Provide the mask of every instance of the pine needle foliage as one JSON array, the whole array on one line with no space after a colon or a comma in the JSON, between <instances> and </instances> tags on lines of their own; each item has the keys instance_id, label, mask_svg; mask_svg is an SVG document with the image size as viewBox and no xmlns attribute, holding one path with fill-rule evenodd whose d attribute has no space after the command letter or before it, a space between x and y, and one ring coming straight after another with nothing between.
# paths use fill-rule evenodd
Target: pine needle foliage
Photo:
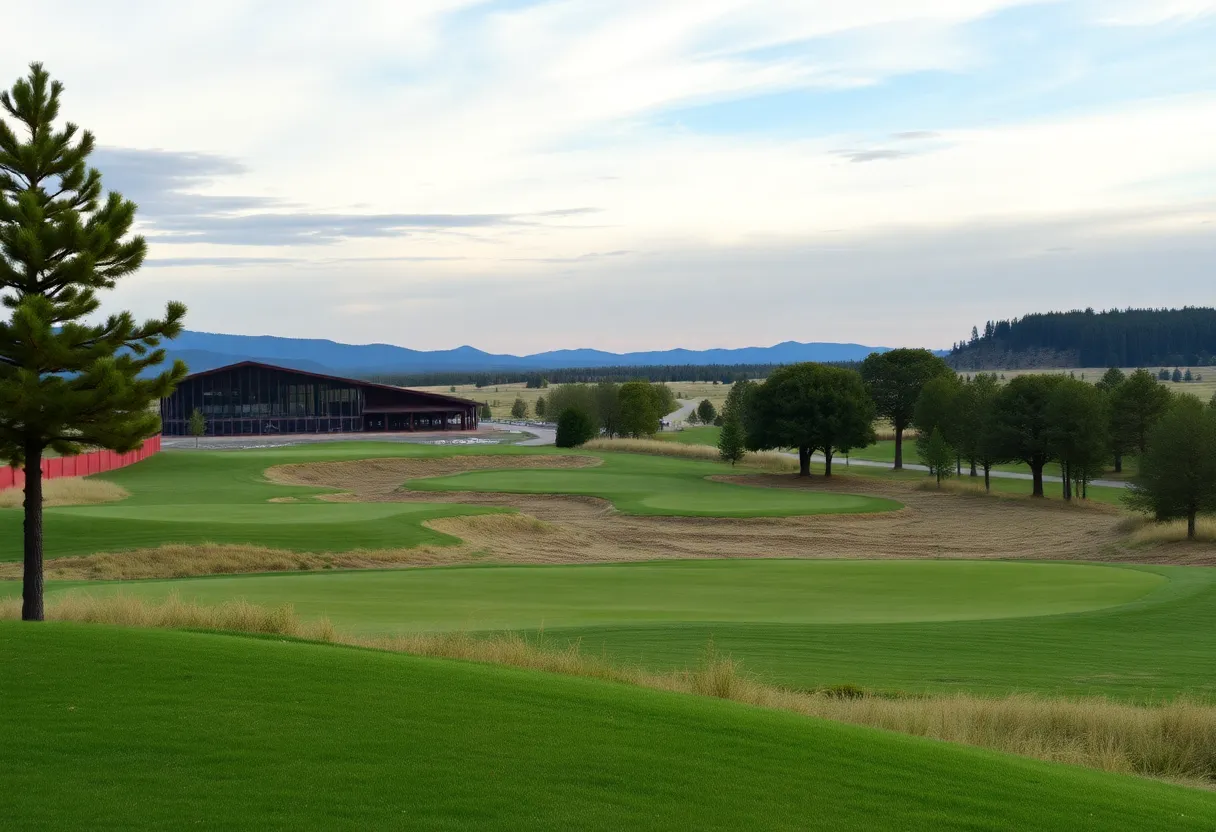
<instances>
[{"instance_id":1,"label":"pine needle foliage","mask_svg":"<svg viewBox=\"0 0 1216 832\"><path fill-rule=\"evenodd\" d=\"M42 619L42 495L41 460L48 447L60 455L74 455L88 446L130 451L161 429L151 404L169 393L188 370L180 361L164 372L148 374L166 359L160 341L180 334L186 307L170 302L163 318L138 322L126 311L98 318L98 291L109 290L140 267L147 251L144 238L130 234L137 206L116 192L103 193L101 174L87 163L95 145L93 134L69 122L57 129L63 86L35 62L26 76L0 95L0 300L9 318L0 322L0 457L26 469L23 618Z\"/></svg>"}]
</instances>

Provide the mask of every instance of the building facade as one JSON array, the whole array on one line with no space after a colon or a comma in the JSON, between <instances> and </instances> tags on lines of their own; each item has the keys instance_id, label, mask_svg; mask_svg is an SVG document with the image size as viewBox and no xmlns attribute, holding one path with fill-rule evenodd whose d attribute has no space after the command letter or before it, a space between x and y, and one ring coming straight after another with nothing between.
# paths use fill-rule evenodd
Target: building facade
<instances>
[{"instance_id":1,"label":"building facade","mask_svg":"<svg viewBox=\"0 0 1216 832\"><path fill-rule=\"evenodd\" d=\"M469 399L290 369L248 361L189 375L168 398L161 400L162 433L171 436L188 435L190 415L198 408L206 422L206 435L218 436L387 431L473 430L478 426L479 404Z\"/></svg>"}]
</instances>

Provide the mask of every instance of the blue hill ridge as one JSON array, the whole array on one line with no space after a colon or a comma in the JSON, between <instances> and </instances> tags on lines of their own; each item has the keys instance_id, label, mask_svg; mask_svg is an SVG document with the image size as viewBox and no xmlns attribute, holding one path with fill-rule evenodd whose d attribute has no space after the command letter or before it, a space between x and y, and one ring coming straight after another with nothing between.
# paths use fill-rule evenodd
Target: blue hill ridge
<instances>
[{"instance_id":1,"label":"blue hill ridge","mask_svg":"<svg viewBox=\"0 0 1216 832\"><path fill-rule=\"evenodd\" d=\"M617 353L591 349L564 349L519 356L489 353L467 345L448 350L423 351L387 344L351 345L328 340L222 334L188 331L166 345L171 358L182 358L194 373L245 360L261 361L308 371L337 374L417 373L445 371L538 370L575 367L741 364L783 364L804 361L824 362L861 360L872 352L889 349L855 344L788 341L768 347L692 350L680 348L660 351Z\"/></svg>"}]
</instances>

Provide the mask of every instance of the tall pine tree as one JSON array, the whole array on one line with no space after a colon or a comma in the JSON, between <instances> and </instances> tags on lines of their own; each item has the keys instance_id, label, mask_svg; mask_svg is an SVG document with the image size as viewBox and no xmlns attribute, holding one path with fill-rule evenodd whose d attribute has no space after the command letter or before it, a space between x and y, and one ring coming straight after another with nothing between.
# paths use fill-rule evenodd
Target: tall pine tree
<instances>
[{"instance_id":1,"label":"tall pine tree","mask_svg":"<svg viewBox=\"0 0 1216 832\"><path fill-rule=\"evenodd\" d=\"M129 235L137 207L117 193L103 194L100 173L86 164L95 144L92 134L69 122L55 129L63 87L35 62L27 75L0 96L0 300L11 316L0 324L0 458L25 467L23 620L43 619L43 510L41 462L48 447L60 455L78 454L88 446L128 452L159 431L159 419L152 404L169 393L188 370L179 360L169 370L142 377L166 358L159 341L179 335L186 309L181 303L169 303L164 318L137 323L128 311L97 318L99 290L106 290L141 267L147 247L142 237Z\"/></svg>"}]
</instances>

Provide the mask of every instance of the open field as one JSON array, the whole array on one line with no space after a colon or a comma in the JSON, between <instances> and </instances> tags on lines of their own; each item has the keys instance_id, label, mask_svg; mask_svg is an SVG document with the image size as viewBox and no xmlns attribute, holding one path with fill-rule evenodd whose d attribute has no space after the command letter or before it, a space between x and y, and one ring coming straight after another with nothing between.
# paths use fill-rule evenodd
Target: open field
<instances>
[{"instance_id":1,"label":"open field","mask_svg":"<svg viewBox=\"0 0 1216 832\"><path fill-rule=\"evenodd\" d=\"M493 418L497 420L512 420L511 409L516 399L521 397L527 404L529 417L534 419L536 401L539 397L544 396L560 385L552 385L547 388L527 388L524 382L494 385L479 388L472 384L456 385L453 393L452 386L432 386L414 388L420 390L458 396L490 405ZM714 386L708 383L683 383L673 382L668 384L679 398L689 398L696 394L696 402L707 397L718 406L725 401L730 386Z\"/></svg>"},{"instance_id":2,"label":"open field","mask_svg":"<svg viewBox=\"0 0 1216 832\"><path fill-rule=\"evenodd\" d=\"M1208 829L1216 822L1216 802L1209 793L1146 780L1024 759L704 698L506 668L275 640L60 624L31 627L0 622L0 658L21 675L4 674L0 718L6 740L0 768L9 796L6 819L30 829L52 816L58 828L172 827L191 817L218 828L361 828L408 825L436 828L804 828L810 817L818 828L849 830L1045 829L1075 830Z\"/></svg>"}]
</instances>

